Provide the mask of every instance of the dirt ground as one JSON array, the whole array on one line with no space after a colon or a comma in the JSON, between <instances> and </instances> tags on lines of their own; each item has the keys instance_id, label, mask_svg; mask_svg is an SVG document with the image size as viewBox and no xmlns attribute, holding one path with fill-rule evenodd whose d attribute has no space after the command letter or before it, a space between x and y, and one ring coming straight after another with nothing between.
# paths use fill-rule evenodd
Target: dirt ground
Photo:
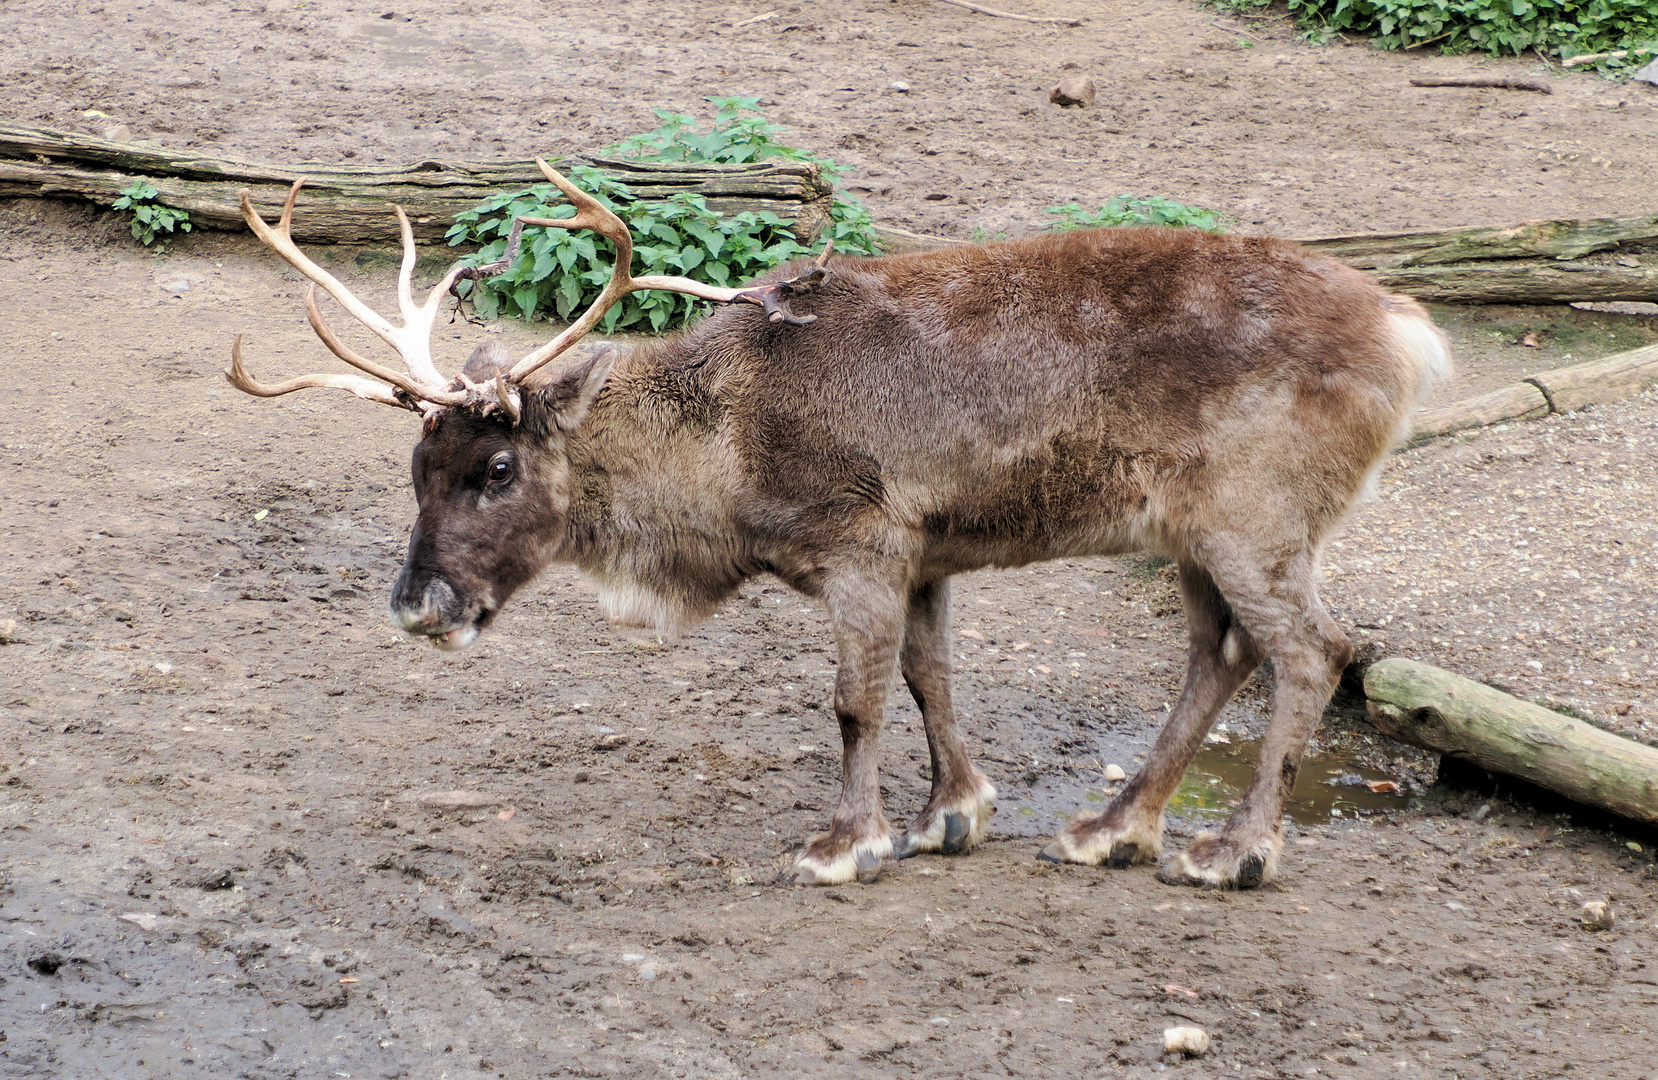
<instances>
[{"instance_id":1,"label":"dirt ground","mask_svg":"<svg viewBox=\"0 0 1658 1080\"><path fill-rule=\"evenodd\" d=\"M1183 630L1168 570L1138 559L1060 562L956 583L958 701L976 757L1003 793L992 841L972 857L908 860L871 885L799 890L780 881L798 843L825 823L838 785L832 650L822 612L769 580L671 646L608 629L576 575L550 572L469 653L448 657L397 635L384 613L413 512L406 467L414 422L335 393L253 402L218 378L235 332L262 373L322 366L293 274L242 236L201 235L146 253L102 210L0 200L0 343L11 369L0 437L0 1077L1047 1076L1658 1077L1658 917L1652 835L1498 788L1434 783L1434 761L1368 733L1349 699L1331 708L1319 762L1399 778L1410 795L1369 816L1301 808L1278 883L1241 895L1162 887L1148 871L1047 866L1032 856L1067 814L1105 798L1104 765L1134 767L1180 682ZM1641 212L1658 208L1658 89L1543 73L1535 63L1306 45L1279 18L1229 18L1180 0L1030 1L1033 14L1082 14L1083 28L1036 27L918 0L809 5L728 4L685 0L503 8L403 0L395 6L107 0L0 7L0 116L254 160L385 160L594 151L709 93L759 94L799 146L835 155L880 222L958 237L1042 228L1044 206L1135 191L1222 210L1243 230L1292 235ZM1657 391L1613 406L1480 431L1399 453L1328 558L1326 600L1356 639L1490 682L1658 743ZM1438 312L1456 339L1462 371L1443 399L1658 338L1654 317L1513 308ZM894 697L884 783L895 820L922 804L926 753L914 707ZM1554 94L1410 89L1409 76L1481 70L1553 79ZM326 253L359 293L389 307L392 282L383 251ZM1163 1028L1201 1025L1215 1046L1198 1061L1160 1057ZM1058 111L1045 90L1072 72L1099 84L1095 109ZM1221 718L1235 741L1259 732L1263 693L1252 684ZM441 326L438 356L462 358L481 332ZM1204 822L1201 790L1184 793L1174 844ZM1579 927L1585 900L1610 901L1612 930ZM516 353L548 329L501 326Z\"/></svg>"}]
</instances>

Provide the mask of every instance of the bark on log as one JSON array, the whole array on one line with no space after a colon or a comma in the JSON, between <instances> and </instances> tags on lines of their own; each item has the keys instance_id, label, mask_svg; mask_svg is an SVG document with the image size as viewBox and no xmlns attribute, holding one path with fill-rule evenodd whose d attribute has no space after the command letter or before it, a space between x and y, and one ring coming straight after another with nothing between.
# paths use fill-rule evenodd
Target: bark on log
<instances>
[{"instance_id":1,"label":"bark on log","mask_svg":"<svg viewBox=\"0 0 1658 1080\"><path fill-rule=\"evenodd\" d=\"M1378 729L1396 739L1474 763L1489 770L1516 776L1586 804L1644 822L1658 821L1658 750L1633 742L1475 682L1425 664L1397 658L1378 661L1364 675L1369 715Z\"/></svg>"},{"instance_id":2,"label":"bark on log","mask_svg":"<svg viewBox=\"0 0 1658 1080\"><path fill-rule=\"evenodd\" d=\"M1618 353L1593 362L1553 369L1491 392L1418 413L1413 424L1412 445L1461 430L1508 421L1534 419L1552 412L1569 412L1589 406L1622 400L1658 383L1658 344Z\"/></svg>"},{"instance_id":3,"label":"bark on log","mask_svg":"<svg viewBox=\"0 0 1658 1080\"><path fill-rule=\"evenodd\" d=\"M1413 428L1413 442L1506 421L1539 418L1551 412L1549 402L1542 390L1529 382L1522 382L1438 408L1423 410L1416 415Z\"/></svg>"},{"instance_id":4,"label":"bark on log","mask_svg":"<svg viewBox=\"0 0 1658 1080\"><path fill-rule=\"evenodd\" d=\"M1658 213L1626 217L1570 221L1535 221L1506 226L1368 234L1301 239L1299 243L1371 273L1384 287L1424 300L1452 303L1560 303L1619 300L1658 301Z\"/></svg>"},{"instance_id":5,"label":"bark on log","mask_svg":"<svg viewBox=\"0 0 1658 1080\"><path fill-rule=\"evenodd\" d=\"M1590 405L1612 402L1631 396L1658 382L1658 344L1620 353L1595 362L1555 369L1526 379L1546 396L1552 412L1568 412Z\"/></svg>"},{"instance_id":6,"label":"bark on log","mask_svg":"<svg viewBox=\"0 0 1658 1080\"><path fill-rule=\"evenodd\" d=\"M249 189L254 206L269 218L277 217L291 182L303 176L309 179L293 224L294 236L304 242L374 242L398 239L398 228L389 204L404 205L420 242L440 242L458 213L495 194L546 182L533 162L426 161L397 165L336 165L311 162L279 167L177 154L155 146L134 145L50 129L0 125L0 197L41 196L81 198L109 206L133 180L144 179L157 189L159 202L189 212L195 226L237 230L245 228L238 207L239 191ZM790 221L801 236L814 236L826 220L833 188L815 163L772 162L741 166L640 163L601 158L568 158L554 165L593 164L625 183L642 198L661 198L681 191L702 194L711 208L727 213L767 209Z\"/></svg>"}]
</instances>

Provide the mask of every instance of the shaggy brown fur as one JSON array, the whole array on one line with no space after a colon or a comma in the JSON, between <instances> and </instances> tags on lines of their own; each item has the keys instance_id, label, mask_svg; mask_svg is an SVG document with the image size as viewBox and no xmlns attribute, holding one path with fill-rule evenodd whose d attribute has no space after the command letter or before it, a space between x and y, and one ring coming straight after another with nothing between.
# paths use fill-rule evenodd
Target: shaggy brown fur
<instances>
[{"instance_id":1,"label":"shaggy brown fur","mask_svg":"<svg viewBox=\"0 0 1658 1080\"><path fill-rule=\"evenodd\" d=\"M1100 230L894 258L831 261L832 280L793 303L812 326L772 324L751 307L722 309L690 332L617 355L604 350L524 396L521 423L453 408L440 414L414 455L420 518L392 606L406 629L464 645L518 587L551 561L572 562L603 584L610 616L673 633L707 616L748 577L769 573L825 603L840 653L834 703L844 739L843 793L828 832L809 842L796 865L800 881L832 883L875 871L886 854L966 850L982 837L994 807L995 788L968 759L950 701L948 578L962 571L1145 549L1178 560L1191 637L1187 685L1145 768L1101 816L1072 823L1043 854L1058 861L1130 863L1160 854L1163 808L1221 706L1265 657L1274 660L1275 702L1258 775L1226 827L1164 864L1166 881L1245 887L1271 876L1277 855L1284 790L1350 650L1315 594L1319 549L1376 472L1432 378L1448 365L1443 339L1414 302L1385 294L1360 273L1285 242L1171 230ZM876 752L887 696L899 673L921 707L934 764L932 798L895 843L879 799Z\"/></svg>"}]
</instances>

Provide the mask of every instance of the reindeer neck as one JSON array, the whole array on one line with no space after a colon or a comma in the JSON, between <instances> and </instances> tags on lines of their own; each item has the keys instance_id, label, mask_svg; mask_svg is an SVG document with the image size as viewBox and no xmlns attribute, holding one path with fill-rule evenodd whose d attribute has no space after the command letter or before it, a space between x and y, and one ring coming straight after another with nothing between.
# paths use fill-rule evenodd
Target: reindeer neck
<instances>
[{"instance_id":1,"label":"reindeer neck","mask_svg":"<svg viewBox=\"0 0 1658 1080\"><path fill-rule=\"evenodd\" d=\"M567 447L571 501L561 557L598 581L605 590L602 602L612 619L673 634L706 617L754 571L735 519L734 455L721 421L725 406L705 388L698 370L676 363L676 353L657 344L624 359Z\"/></svg>"}]
</instances>

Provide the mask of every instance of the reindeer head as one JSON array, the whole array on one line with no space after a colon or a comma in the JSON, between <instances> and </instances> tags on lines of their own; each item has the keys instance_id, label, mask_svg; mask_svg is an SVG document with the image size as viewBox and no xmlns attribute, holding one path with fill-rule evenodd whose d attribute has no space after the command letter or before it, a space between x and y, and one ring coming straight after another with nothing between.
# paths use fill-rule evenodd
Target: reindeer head
<instances>
[{"instance_id":1,"label":"reindeer head","mask_svg":"<svg viewBox=\"0 0 1658 1080\"><path fill-rule=\"evenodd\" d=\"M806 325L816 317L794 317L785 298L826 281L827 247L816 268L793 280L750 289L720 288L680 277L631 277L632 242L624 222L539 159L537 165L578 210L569 219L521 218L514 223L505 258L486 267L453 267L418 307L412 299L412 275L416 257L411 226L402 207L395 207L405 247L397 292L404 325L394 327L299 250L291 236L292 212L304 179L295 182L274 229L252 209L247 191L240 196L243 216L255 234L312 282L305 301L310 324L331 352L366 375L312 374L275 384L259 383L243 366L238 334L226 379L254 397L276 396L311 387L343 388L365 399L420 413L425 423L411 465L419 510L406 562L392 593L391 612L400 628L450 650L470 644L510 596L553 560L563 539L570 496L565 443L602 389L617 353L607 346L555 376L542 374L544 368L588 333L611 306L633 291L662 288L724 303L743 302L761 306L771 320ZM444 297L461 279L476 279L506 270L515 260L523 224L573 229L593 229L611 241L617 254L612 277L597 301L557 337L514 363L498 341L478 348L453 380L442 377L430 354L431 331ZM366 359L341 343L322 318L316 295L318 285L402 356L407 375Z\"/></svg>"}]
</instances>

